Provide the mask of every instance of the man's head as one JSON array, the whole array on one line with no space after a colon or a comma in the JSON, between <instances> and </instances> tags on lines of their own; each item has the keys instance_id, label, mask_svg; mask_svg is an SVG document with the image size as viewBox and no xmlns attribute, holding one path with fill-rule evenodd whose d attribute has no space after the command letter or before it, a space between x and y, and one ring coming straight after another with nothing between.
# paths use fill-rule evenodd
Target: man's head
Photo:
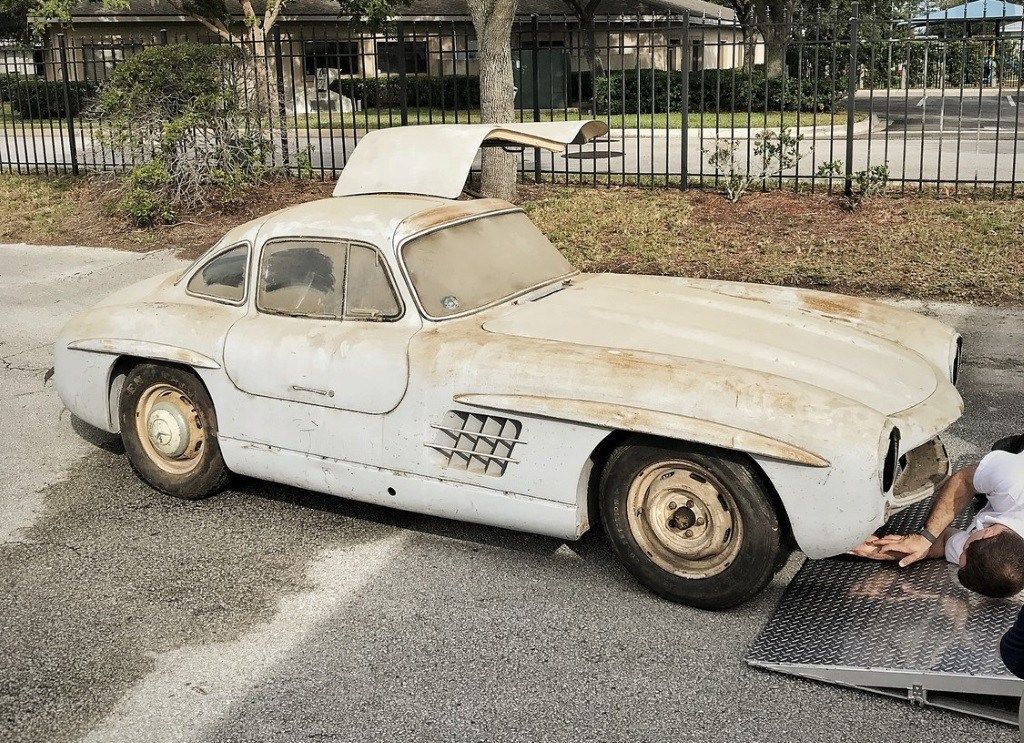
<instances>
[{"instance_id":1,"label":"man's head","mask_svg":"<svg viewBox=\"0 0 1024 743\"><path fill-rule=\"evenodd\" d=\"M992 598L1004 598L1012 596L1024 590L1024 538L1004 525L996 524L973 533L966 543L961 557L958 578L965 588Z\"/></svg>"}]
</instances>

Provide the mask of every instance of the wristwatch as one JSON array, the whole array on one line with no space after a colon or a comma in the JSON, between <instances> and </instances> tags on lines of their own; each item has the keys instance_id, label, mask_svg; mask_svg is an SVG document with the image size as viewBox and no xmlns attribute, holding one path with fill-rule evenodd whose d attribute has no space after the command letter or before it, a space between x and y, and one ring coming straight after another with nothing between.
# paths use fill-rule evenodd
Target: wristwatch
<instances>
[{"instance_id":1,"label":"wristwatch","mask_svg":"<svg viewBox=\"0 0 1024 743\"><path fill-rule=\"evenodd\" d=\"M937 536L933 534L925 528L923 526L917 533L927 539L929 543L934 544L937 538Z\"/></svg>"}]
</instances>

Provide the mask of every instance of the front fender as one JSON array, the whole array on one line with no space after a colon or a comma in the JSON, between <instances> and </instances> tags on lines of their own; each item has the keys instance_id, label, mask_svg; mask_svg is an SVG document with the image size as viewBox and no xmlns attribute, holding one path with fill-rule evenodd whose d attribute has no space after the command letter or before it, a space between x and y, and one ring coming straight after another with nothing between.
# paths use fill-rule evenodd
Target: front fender
<instances>
[{"instance_id":1,"label":"front fender","mask_svg":"<svg viewBox=\"0 0 1024 743\"><path fill-rule=\"evenodd\" d=\"M721 423L668 412L584 399L570 399L528 395L506 395L462 394L454 396L455 401L470 406L527 414L630 432L649 434L714 446L813 467L829 467L828 459L783 440Z\"/></svg>"}]
</instances>

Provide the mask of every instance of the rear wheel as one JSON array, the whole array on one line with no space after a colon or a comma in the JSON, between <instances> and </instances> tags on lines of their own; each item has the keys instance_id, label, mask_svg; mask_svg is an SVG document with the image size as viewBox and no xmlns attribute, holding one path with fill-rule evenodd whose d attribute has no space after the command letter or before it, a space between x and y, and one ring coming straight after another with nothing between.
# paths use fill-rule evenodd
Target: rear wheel
<instances>
[{"instance_id":1,"label":"rear wheel","mask_svg":"<svg viewBox=\"0 0 1024 743\"><path fill-rule=\"evenodd\" d=\"M773 575L784 549L777 515L754 467L741 454L704 447L630 444L613 451L601 477L600 495L603 519L610 541L627 568L649 589L670 600L706 609L728 609L749 599L761 591Z\"/></svg>"},{"instance_id":2,"label":"rear wheel","mask_svg":"<svg viewBox=\"0 0 1024 743\"><path fill-rule=\"evenodd\" d=\"M179 498L198 499L219 491L227 484L229 473L219 450L215 413L212 400L201 381L191 372L180 368L155 364L143 364L133 368L128 374L121 392L119 412L122 439L130 462L141 478L157 490Z\"/></svg>"}]
</instances>

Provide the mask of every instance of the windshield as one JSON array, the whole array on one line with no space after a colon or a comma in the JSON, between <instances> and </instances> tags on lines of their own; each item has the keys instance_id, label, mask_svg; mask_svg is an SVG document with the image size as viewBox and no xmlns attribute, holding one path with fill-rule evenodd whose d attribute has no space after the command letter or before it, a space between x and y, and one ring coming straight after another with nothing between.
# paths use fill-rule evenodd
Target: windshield
<instances>
[{"instance_id":1,"label":"windshield","mask_svg":"<svg viewBox=\"0 0 1024 743\"><path fill-rule=\"evenodd\" d=\"M438 318L472 311L558 279L574 272L573 268L523 212L514 212L480 218L443 228L407 242L402 249L404 262L414 290L427 315Z\"/></svg>"}]
</instances>

